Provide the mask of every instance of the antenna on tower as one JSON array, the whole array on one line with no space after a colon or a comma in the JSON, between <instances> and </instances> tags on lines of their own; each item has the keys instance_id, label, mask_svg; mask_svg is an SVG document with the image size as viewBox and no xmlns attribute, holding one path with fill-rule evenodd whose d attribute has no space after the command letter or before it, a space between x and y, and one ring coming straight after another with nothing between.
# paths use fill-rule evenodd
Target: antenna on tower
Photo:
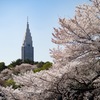
<instances>
[{"instance_id":1,"label":"antenna on tower","mask_svg":"<svg viewBox=\"0 0 100 100\"><path fill-rule=\"evenodd\" d=\"M27 17L27 24L28 22L28 15Z\"/></svg>"}]
</instances>

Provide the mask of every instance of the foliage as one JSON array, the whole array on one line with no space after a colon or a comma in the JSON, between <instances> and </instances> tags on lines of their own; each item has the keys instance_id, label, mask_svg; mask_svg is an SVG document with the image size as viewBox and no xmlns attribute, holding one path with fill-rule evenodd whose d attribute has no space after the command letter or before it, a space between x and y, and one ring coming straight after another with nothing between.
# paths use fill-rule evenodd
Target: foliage
<instances>
[{"instance_id":1,"label":"foliage","mask_svg":"<svg viewBox=\"0 0 100 100\"><path fill-rule=\"evenodd\" d=\"M35 61L28 60L28 59L22 62L25 63L32 64L33 66L34 62Z\"/></svg>"},{"instance_id":2,"label":"foliage","mask_svg":"<svg viewBox=\"0 0 100 100\"><path fill-rule=\"evenodd\" d=\"M16 85L16 84L13 79L10 79L6 80L4 84L5 84L6 88L8 86L12 86L12 88L16 89L20 87L20 85Z\"/></svg>"},{"instance_id":3,"label":"foliage","mask_svg":"<svg viewBox=\"0 0 100 100\"><path fill-rule=\"evenodd\" d=\"M15 66L18 65L22 64L22 60L20 59L15 60L17 61L11 61L13 62L9 64L8 67L9 68L17 67Z\"/></svg>"},{"instance_id":4,"label":"foliage","mask_svg":"<svg viewBox=\"0 0 100 100\"><path fill-rule=\"evenodd\" d=\"M43 63L41 61L38 65L39 68L34 69L33 71L34 73L38 72L42 70L48 70L52 65L53 64L49 62ZM41 64L41 68L40 66Z\"/></svg>"},{"instance_id":5,"label":"foliage","mask_svg":"<svg viewBox=\"0 0 100 100\"><path fill-rule=\"evenodd\" d=\"M52 65L52 63L50 62L46 62L43 66L44 69L48 70Z\"/></svg>"},{"instance_id":6,"label":"foliage","mask_svg":"<svg viewBox=\"0 0 100 100\"><path fill-rule=\"evenodd\" d=\"M30 65L37 64L37 62L32 61L28 60L22 61L22 59L18 59L15 61L11 61L13 62L9 64L8 67L8 68L12 68L17 66L15 65L21 65L23 63L32 64Z\"/></svg>"},{"instance_id":7,"label":"foliage","mask_svg":"<svg viewBox=\"0 0 100 100\"><path fill-rule=\"evenodd\" d=\"M6 67L4 62L0 62L0 71L4 70L6 68L8 67Z\"/></svg>"},{"instance_id":8,"label":"foliage","mask_svg":"<svg viewBox=\"0 0 100 100\"><path fill-rule=\"evenodd\" d=\"M37 65L38 68L42 67L44 64L44 62L40 61L42 62L38 62Z\"/></svg>"}]
</instances>

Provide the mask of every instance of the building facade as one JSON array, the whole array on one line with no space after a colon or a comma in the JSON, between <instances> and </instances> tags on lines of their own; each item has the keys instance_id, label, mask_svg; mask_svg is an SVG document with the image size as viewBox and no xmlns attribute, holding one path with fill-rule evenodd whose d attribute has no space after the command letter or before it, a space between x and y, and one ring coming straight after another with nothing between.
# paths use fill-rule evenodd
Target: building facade
<instances>
[{"instance_id":1,"label":"building facade","mask_svg":"<svg viewBox=\"0 0 100 100\"><path fill-rule=\"evenodd\" d=\"M23 43L21 49L21 56L23 57L21 57L23 61L28 60L34 61L34 50L32 38L31 33L29 27L29 23L27 19L27 25L25 34Z\"/></svg>"}]
</instances>

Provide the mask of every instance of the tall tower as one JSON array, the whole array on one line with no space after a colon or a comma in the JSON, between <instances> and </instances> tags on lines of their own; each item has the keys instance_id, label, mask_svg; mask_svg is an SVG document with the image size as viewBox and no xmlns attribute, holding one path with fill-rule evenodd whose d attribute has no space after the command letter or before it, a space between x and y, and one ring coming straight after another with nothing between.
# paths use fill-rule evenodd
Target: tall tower
<instances>
[{"instance_id":1,"label":"tall tower","mask_svg":"<svg viewBox=\"0 0 100 100\"><path fill-rule=\"evenodd\" d=\"M21 54L22 58L23 61L28 60L34 61L34 57L33 54L34 56L34 51L32 39L31 33L29 28L29 24L28 19L27 17L27 25L24 39L21 50Z\"/></svg>"}]
</instances>

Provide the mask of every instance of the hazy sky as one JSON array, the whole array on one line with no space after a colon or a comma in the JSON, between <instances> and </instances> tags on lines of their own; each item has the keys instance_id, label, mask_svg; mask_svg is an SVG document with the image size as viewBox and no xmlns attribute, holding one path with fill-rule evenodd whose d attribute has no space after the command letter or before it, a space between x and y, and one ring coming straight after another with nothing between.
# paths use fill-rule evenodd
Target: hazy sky
<instances>
[{"instance_id":1,"label":"hazy sky","mask_svg":"<svg viewBox=\"0 0 100 100\"><path fill-rule=\"evenodd\" d=\"M49 53L49 49L50 49L56 46L51 42L51 40L53 31L53 27L57 27L56 28L59 26L58 22L58 18L65 18L63 17L69 18L73 17L75 12L75 7L78 5L85 3L89 3L89 0L0 0L0 62L4 62L7 64L12 63L10 62L17 60L15 59L21 58L21 48L24 36L26 30L27 16L29 17L29 21L30 29L33 41L34 49L34 55L35 61L52 61L52 60Z\"/></svg>"}]
</instances>

